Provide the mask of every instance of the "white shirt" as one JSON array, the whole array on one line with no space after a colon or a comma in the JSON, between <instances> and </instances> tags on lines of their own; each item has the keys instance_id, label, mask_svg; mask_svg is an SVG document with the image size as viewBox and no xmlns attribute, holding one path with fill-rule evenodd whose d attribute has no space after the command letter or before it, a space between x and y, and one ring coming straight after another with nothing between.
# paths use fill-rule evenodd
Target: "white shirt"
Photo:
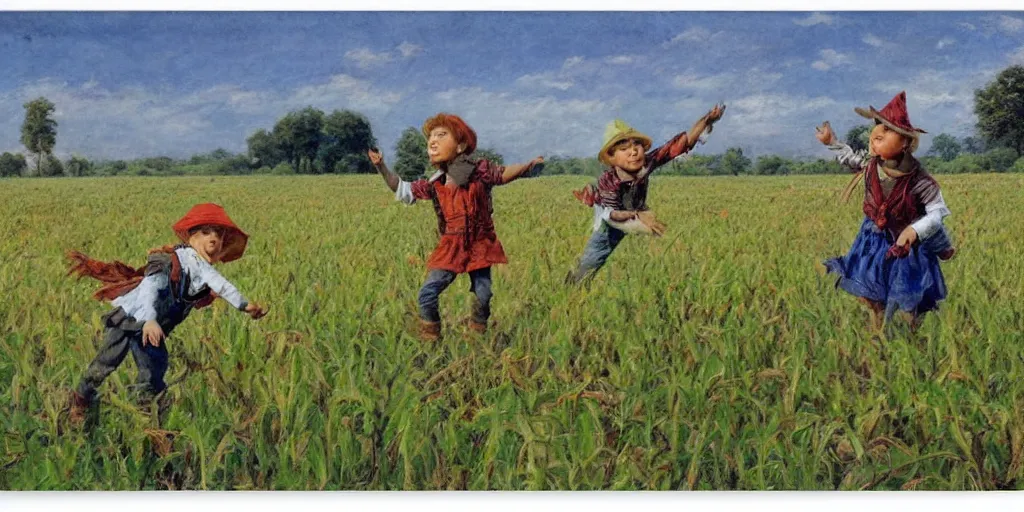
<instances>
[{"instance_id":1,"label":"white shirt","mask_svg":"<svg viewBox=\"0 0 1024 512\"><path fill-rule=\"evenodd\" d=\"M244 310L249 303L235 286L220 274L210 263L205 260L191 247L175 249L181 268L181 272L190 279L189 294L196 295L206 286L237 309ZM157 301L161 299L161 291L170 287L169 277L163 273L146 276L138 286L128 293L112 301L112 305L121 307L125 313L142 322L157 319ZM170 293L164 293L163 297L170 297Z\"/></svg>"}]
</instances>

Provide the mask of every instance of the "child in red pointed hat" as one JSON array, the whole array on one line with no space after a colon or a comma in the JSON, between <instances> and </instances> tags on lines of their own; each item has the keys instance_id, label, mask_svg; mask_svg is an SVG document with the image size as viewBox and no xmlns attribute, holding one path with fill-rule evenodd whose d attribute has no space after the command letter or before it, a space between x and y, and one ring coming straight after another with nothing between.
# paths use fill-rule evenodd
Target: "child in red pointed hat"
<instances>
[{"instance_id":1,"label":"child in red pointed hat","mask_svg":"<svg viewBox=\"0 0 1024 512\"><path fill-rule=\"evenodd\" d=\"M427 152L431 163L438 171L430 178L407 182L388 169L380 152L370 149L367 155L398 200L410 206L418 200L432 201L438 222L439 242L426 264L429 272L418 298L420 313L420 337L427 341L438 340L441 334L441 320L438 306L440 294L453 283L458 274L468 273L475 298L469 328L480 333L485 332L490 314L491 288L491 269L493 265L507 263L506 255L496 233L493 219L492 188L510 183L531 171L538 171L543 162L543 157L538 157L527 163L503 166L487 160L472 158L477 142L476 133L459 116L441 113L425 121L422 131L427 141Z\"/></svg>"},{"instance_id":2,"label":"child in red pointed hat","mask_svg":"<svg viewBox=\"0 0 1024 512\"><path fill-rule=\"evenodd\" d=\"M138 369L136 387L142 400L150 399L165 389L164 375L168 365L168 353L163 339L188 316L193 309L206 307L218 296L257 320L267 312L264 308L247 300L235 286L214 269L213 264L241 259L249 236L239 228L219 205L208 203L194 206L186 215L171 227L182 243L150 250L147 265L136 269L117 261L110 263L94 260L77 251L69 251L68 256L72 263L69 274L92 277L106 284L93 295L95 299L111 301L114 308L103 317L105 332L104 341L97 355L89 365L76 390L72 391L70 417L75 423L84 419L86 410L96 401L96 390L103 380L121 364L127 354L131 353Z\"/></svg>"},{"instance_id":3,"label":"child in red pointed hat","mask_svg":"<svg viewBox=\"0 0 1024 512\"><path fill-rule=\"evenodd\" d=\"M865 182L863 209L865 217L848 255L827 260L825 264L828 272L838 274L837 286L854 295L870 307L874 327L879 328L899 309L910 315L912 328L917 326L923 314L935 308L948 294L939 261L951 258L954 252L943 224L943 218L950 214L937 183L911 154L918 146L919 135L926 132L912 125L907 110L905 92L900 92L883 110L855 108L858 114L876 122L869 136L869 150L857 152L837 141L828 122L817 128L817 138L837 153L837 160L857 173L842 195L845 202L862 177Z\"/></svg>"}]
</instances>

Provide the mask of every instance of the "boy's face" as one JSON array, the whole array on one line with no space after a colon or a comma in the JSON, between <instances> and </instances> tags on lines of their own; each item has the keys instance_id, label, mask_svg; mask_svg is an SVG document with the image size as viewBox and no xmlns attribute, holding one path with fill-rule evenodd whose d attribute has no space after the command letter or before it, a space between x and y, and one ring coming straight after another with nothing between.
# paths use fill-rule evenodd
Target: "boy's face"
<instances>
[{"instance_id":1,"label":"boy's face","mask_svg":"<svg viewBox=\"0 0 1024 512\"><path fill-rule=\"evenodd\" d=\"M431 129L428 139L428 156L432 164L437 164L449 162L453 160L459 155L461 147L448 128L441 126Z\"/></svg>"},{"instance_id":2,"label":"boy's face","mask_svg":"<svg viewBox=\"0 0 1024 512\"><path fill-rule=\"evenodd\" d=\"M903 152L908 140L904 136L882 124L878 124L873 128L869 138L872 153L886 159L893 159Z\"/></svg>"},{"instance_id":3,"label":"boy's face","mask_svg":"<svg viewBox=\"0 0 1024 512\"><path fill-rule=\"evenodd\" d=\"M641 171L645 163L645 158L643 141L636 139L626 139L615 144L610 150L610 155L609 159L612 165L630 173Z\"/></svg>"},{"instance_id":4,"label":"boy's face","mask_svg":"<svg viewBox=\"0 0 1024 512\"><path fill-rule=\"evenodd\" d=\"M223 229L215 226L201 226L191 233L189 243L199 254L212 263L219 260L223 242Z\"/></svg>"}]
</instances>

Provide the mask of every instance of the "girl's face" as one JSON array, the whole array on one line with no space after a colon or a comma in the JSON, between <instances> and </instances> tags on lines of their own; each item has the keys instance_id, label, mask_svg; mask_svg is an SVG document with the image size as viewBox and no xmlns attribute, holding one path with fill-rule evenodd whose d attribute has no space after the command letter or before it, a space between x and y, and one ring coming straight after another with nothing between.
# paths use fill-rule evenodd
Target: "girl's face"
<instances>
[{"instance_id":1,"label":"girl's face","mask_svg":"<svg viewBox=\"0 0 1024 512\"><path fill-rule=\"evenodd\" d=\"M643 168L645 160L643 141L636 139L626 139L611 147L609 159L612 165L628 172L637 172Z\"/></svg>"},{"instance_id":2,"label":"girl's face","mask_svg":"<svg viewBox=\"0 0 1024 512\"><path fill-rule=\"evenodd\" d=\"M455 159L460 153L462 148L457 141L448 128L441 126L431 129L428 139L428 156L432 164L439 164L449 162Z\"/></svg>"},{"instance_id":3,"label":"girl's face","mask_svg":"<svg viewBox=\"0 0 1024 512\"><path fill-rule=\"evenodd\" d=\"M893 159L900 155L909 145L909 140L905 137L897 132L880 123L875 126L871 132L869 138L870 146L872 153L886 159Z\"/></svg>"},{"instance_id":4,"label":"girl's face","mask_svg":"<svg viewBox=\"0 0 1024 512\"><path fill-rule=\"evenodd\" d=\"M202 226L193 231L188 242L203 258L212 263L218 261L223 243L223 229L215 226Z\"/></svg>"}]
</instances>

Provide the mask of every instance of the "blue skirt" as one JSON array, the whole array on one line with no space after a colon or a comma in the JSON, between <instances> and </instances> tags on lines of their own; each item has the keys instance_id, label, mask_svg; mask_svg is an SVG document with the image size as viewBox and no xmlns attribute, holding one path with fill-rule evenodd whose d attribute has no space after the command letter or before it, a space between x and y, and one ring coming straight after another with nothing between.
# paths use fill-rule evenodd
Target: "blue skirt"
<instances>
[{"instance_id":1,"label":"blue skirt","mask_svg":"<svg viewBox=\"0 0 1024 512\"><path fill-rule=\"evenodd\" d=\"M951 245L944 227L926 240L912 247L908 256L901 258L886 259L886 253L894 242L888 232L880 230L866 217L847 256L830 259L825 262L828 272L840 275L836 286L853 295L886 305L886 319L891 318L896 309L920 314L937 308L938 302L946 298L947 290L937 254Z\"/></svg>"}]
</instances>

